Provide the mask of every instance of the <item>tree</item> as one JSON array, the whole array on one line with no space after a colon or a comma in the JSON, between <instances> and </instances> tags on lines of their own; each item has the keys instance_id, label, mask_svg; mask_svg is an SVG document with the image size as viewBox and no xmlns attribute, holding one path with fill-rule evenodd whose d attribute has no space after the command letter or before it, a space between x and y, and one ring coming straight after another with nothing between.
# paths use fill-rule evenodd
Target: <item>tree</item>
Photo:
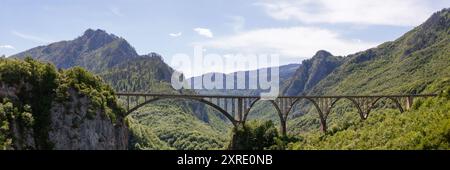
<instances>
[{"instance_id":1,"label":"tree","mask_svg":"<svg viewBox=\"0 0 450 170\"><path fill-rule=\"evenodd\" d=\"M273 121L251 121L240 127L233 129L233 135L230 143L227 149L236 150L261 150L268 149L272 146L276 144L276 139L280 137L277 130L272 122Z\"/></svg>"}]
</instances>

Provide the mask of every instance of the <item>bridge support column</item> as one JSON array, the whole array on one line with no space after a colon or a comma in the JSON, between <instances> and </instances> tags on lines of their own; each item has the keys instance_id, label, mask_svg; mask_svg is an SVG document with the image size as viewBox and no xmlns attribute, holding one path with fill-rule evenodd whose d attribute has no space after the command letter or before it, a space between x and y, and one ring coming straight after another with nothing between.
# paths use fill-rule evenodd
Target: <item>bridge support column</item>
<instances>
[{"instance_id":1,"label":"bridge support column","mask_svg":"<svg viewBox=\"0 0 450 170\"><path fill-rule=\"evenodd\" d=\"M405 110L410 110L413 104L413 102L414 98L412 96L408 96L406 99Z\"/></svg>"},{"instance_id":2,"label":"bridge support column","mask_svg":"<svg viewBox=\"0 0 450 170\"><path fill-rule=\"evenodd\" d=\"M282 136L285 137L287 136L287 126L286 128L287 121L283 119L284 120L280 120L280 131Z\"/></svg>"},{"instance_id":3,"label":"bridge support column","mask_svg":"<svg viewBox=\"0 0 450 170\"><path fill-rule=\"evenodd\" d=\"M242 121L243 117L243 110L244 110L243 106L243 102L242 98L238 98L238 109L237 107L238 111L237 116L237 120Z\"/></svg>"},{"instance_id":4,"label":"bridge support column","mask_svg":"<svg viewBox=\"0 0 450 170\"><path fill-rule=\"evenodd\" d=\"M127 96L127 111L131 110L130 109L130 96Z\"/></svg>"},{"instance_id":5,"label":"bridge support column","mask_svg":"<svg viewBox=\"0 0 450 170\"><path fill-rule=\"evenodd\" d=\"M321 119L321 129L323 133L326 133L327 131L327 123L325 119Z\"/></svg>"}]
</instances>

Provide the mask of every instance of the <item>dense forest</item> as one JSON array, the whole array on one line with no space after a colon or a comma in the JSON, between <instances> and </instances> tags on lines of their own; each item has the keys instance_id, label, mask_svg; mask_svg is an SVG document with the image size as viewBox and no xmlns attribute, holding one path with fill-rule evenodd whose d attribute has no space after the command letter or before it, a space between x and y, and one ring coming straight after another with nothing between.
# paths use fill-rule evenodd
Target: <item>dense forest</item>
<instances>
[{"instance_id":1,"label":"dense forest","mask_svg":"<svg viewBox=\"0 0 450 170\"><path fill-rule=\"evenodd\" d=\"M289 149L384 149L406 150L439 149L450 149L450 86L440 94L438 98L433 98L417 101L412 110L401 113L396 110L379 110L375 112L365 121L348 121L325 134L318 132L314 132L301 135L300 141L290 144Z\"/></svg>"}]
</instances>

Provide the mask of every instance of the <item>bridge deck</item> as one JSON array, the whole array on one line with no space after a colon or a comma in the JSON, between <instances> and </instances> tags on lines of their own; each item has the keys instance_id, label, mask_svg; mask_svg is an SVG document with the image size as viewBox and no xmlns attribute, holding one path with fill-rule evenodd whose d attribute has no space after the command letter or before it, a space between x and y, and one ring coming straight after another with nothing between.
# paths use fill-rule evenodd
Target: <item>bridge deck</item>
<instances>
[{"instance_id":1,"label":"bridge deck","mask_svg":"<svg viewBox=\"0 0 450 170\"><path fill-rule=\"evenodd\" d=\"M261 96L255 96L233 95L203 95L181 94L170 94L148 93L127 93L119 92L121 93L116 93L116 95L121 96L143 96L164 97L188 97L209 98L261 98ZM321 96L315 95L293 96L279 96L276 98L341 98L345 97L358 98L365 98L372 97L376 98L381 97L434 97L438 95L436 94L397 94L395 95L325 95Z\"/></svg>"}]
</instances>

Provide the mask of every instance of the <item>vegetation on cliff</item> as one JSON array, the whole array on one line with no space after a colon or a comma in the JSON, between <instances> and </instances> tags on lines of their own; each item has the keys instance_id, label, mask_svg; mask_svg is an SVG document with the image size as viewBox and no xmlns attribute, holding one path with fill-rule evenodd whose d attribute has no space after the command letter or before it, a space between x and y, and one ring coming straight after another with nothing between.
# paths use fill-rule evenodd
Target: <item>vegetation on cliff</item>
<instances>
[{"instance_id":1,"label":"vegetation on cliff","mask_svg":"<svg viewBox=\"0 0 450 170\"><path fill-rule=\"evenodd\" d=\"M123 117L124 112L118 105L112 89L107 85L102 82L100 78L80 68L74 68L67 70L57 70L52 64L46 63L42 63L30 58L24 60L12 59L0 59L0 96L3 102L0 108L0 117L2 128L0 136L1 146L8 147L17 138L12 130L12 126L17 119L20 130L27 126L31 126L33 130L33 137L36 142L33 148L46 149L52 149L53 145L48 139L50 128L50 110L54 103L66 103L70 102L69 91L74 90L89 98L92 104L90 105L91 109L99 109L110 119L112 123L118 123L115 121L121 121L116 117Z\"/></svg>"}]
</instances>

